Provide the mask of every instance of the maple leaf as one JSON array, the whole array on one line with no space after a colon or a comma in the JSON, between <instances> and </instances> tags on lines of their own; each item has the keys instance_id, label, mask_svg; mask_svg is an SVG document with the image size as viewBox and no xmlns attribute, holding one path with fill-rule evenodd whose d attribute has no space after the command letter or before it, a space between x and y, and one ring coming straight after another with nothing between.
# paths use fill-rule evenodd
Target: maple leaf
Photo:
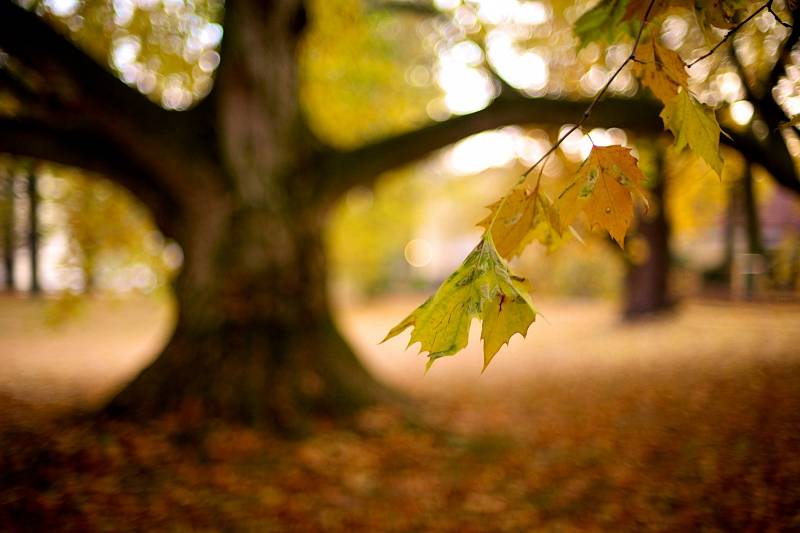
<instances>
[{"instance_id":1,"label":"maple leaf","mask_svg":"<svg viewBox=\"0 0 800 533\"><path fill-rule=\"evenodd\" d=\"M642 189L642 184L645 178L638 166L638 161L630 153L630 149L617 145L603 147L595 146L579 171L575 180L561 195L557 202L559 214L559 228L562 233L580 211L584 212L591 226L598 226L607 230L620 247L624 247L624 240L633 218L633 197L636 196L646 204L646 197Z\"/></svg>"},{"instance_id":2,"label":"maple leaf","mask_svg":"<svg viewBox=\"0 0 800 533\"><path fill-rule=\"evenodd\" d=\"M634 67L634 72L644 85L650 89L657 98L666 104L677 95L680 87L688 88L688 76L682 59L677 53L663 46L655 36L639 45L637 49L637 62Z\"/></svg>"},{"instance_id":3,"label":"maple leaf","mask_svg":"<svg viewBox=\"0 0 800 533\"><path fill-rule=\"evenodd\" d=\"M628 29L623 22L628 0L602 0L581 16L574 24L574 31L580 42L579 48L583 48L593 41L602 41L613 42Z\"/></svg>"},{"instance_id":4,"label":"maple leaf","mask_svg":"<svg viewBox=\"0 0 800 533\"><path fill-rule=\"evenodd\" d=\"M481 337L484 343L484 370L500 348L516 333L525 335L536 314L521 278L511 275L494 246L491 235L486 234L461 265L439 288L436 293L390 331L382 342L392 338L412 326L413 328L408 346L420 342L420 353L428 351L428 369L437 358L455 354L467 345L470 326L473 318L480 318L483 323Z\"/></svg>"},{"instance_id":5,"label":"maple leaf","mask_svg":"<svg viewBox=\"0 0 800 533\"><path fill-rule=\"evenodd\" d=\"M660 115L665 125L673 134L675 148L679 151L688 146L695 153L704 159L713 170L720 176L722 175L723 163L719 151L719 136L721 131L712 108L698 102L685 88L665 106Z\"/></svg>"},{"instance_id":6,"label":"maple leaf","mask_svg":"<svg viewBox=\"0 0 800 533\"><path fill-rule=\"evenodd\" d=\"M487 230L492 226L492 238L495 246L500 256L509 259L520 254L533 240L537 240L547 247L550 252L561 243L561 239L553 224L552 204L540 191L538 182L536 186L532 191L525 187L515 187L505 198L505 202L501 199L489 206L490 213L477 224Z\"/></svg>"}]
</instances>

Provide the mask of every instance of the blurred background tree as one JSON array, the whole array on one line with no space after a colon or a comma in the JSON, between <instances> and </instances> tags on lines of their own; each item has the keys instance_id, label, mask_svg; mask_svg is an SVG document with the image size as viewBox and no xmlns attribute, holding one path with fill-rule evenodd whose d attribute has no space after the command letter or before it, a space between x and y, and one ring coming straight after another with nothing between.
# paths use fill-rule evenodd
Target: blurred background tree
<instances>
[{"instance_id":1,"label":"blurred background tree","mask_svg":"<svg viewBox=\"0 0 800 533\"><path fill-rule=\"evenodd\" d=\"M174 409L200 407L210 415L296 427L308 411L345 412L388 395L363 369L340 338L330 318L324 257L331 257L334 285L350 295L422 288L437 283L467 254L478 234L474 227L492 201L570 125L580 118L587 102L629 52L626 44L578 46L571 26L591 2L500 1L372 2L276 2L268 7L253 0L210 1L146 0L52 0L16 2L0 2L0 151L90 170L128 188L140 205L112 184L61 167L37 165L44 236L62 251L60 287L75 291L150 289L162 286L178 263L184 266L174 290L180 310L176 332L163 354L112 403L113 412L144 417ZM625 70L586 124L594 143L634 145L651 180L654 202L622 257L585 228L577 228L583 244L564 246L554 253L533 248L517 261L537 291L584 296L615 295L625 286L624 315L632 318L669 308L679 293L698 288L701 270L746 294L754 294L765 270L773 287L796 287L798 250L797 203L782 191L800 191L794 160L800 148L791 118L798 114L793 49L798 36L765 13L733 38L732 45L691 69L692 88L705 102L717 105L731 148L722 184L699 160L661 147L658 107ZM573 174L593 144L586 135L574 133L544 168L544 187L553 195ZM662 41L688 58L698 57L707 46L703 35L684 16L669 18ZM4 243L21 243L20 231L4 223ZM18 187L16 206L30 196ZM20 219L5 207L3 221ZM5 265L15 254L4 247ZM786 6L774 6L789 21Z\"/></svg>"}]
</instances>

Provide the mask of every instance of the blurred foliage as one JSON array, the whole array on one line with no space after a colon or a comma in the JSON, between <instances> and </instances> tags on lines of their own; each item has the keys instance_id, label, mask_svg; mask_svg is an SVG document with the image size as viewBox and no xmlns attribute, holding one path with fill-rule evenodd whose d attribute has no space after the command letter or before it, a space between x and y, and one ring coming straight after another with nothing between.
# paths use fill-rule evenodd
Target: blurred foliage
<instances>
[{"instance_id":1,"label":"blurred foliage","mask_svg":"<svg viewBox=\"0 0 800 533\"><path fill-rule=\"evenodd\" d=\"M213 73L220 61L218 47L223 35L221 20L223 8L223 0L113 0L30 0L24 3L42 15L73 40L101 64L105 64L123 80L166 108L178 110L187 108L211 90Z\"/></svg>"},{"instance_id":2,"label":"blurred foliage","mask_svg":"<svg viewBox=\"0 0 800 533\"><path fill-rule=\"evenodd\" d=\"M0 176L7 194L9 185L14 184L14 212L13 231L17 247L27 249L29 203L26 176L33 171L38 176L38 203L40 276L47 290L63 293L63 309L55 311L55 315L70 314L64 310L76 308L73 296L78 294L95 292L121 294L133 292L149 294L167 287L182 259L179 247L166 239L158 232L150 214L129 192L109 181L77 170L56 165L32 162L5 156L0 159ZM3 201L0 205L3 225L10 223L5 211L8 206Z\"/></svg>"},{"instance_id":3,"label":"blurred foliage","mask_svg":"<svg viewBox=\"0 0 800 533\"><path fill-rule=\"evenodd\" d=\"M309 3L310 25L301 50L301 99L311 126L325 141L340 147L354 146L395 132L407 130L426 122L425 103L437 92L430 83L414 85L403 82L414 65L429 63L432 59L430 51L425 47L417 17L398 15L384 9L372 8L362 0L342 0L334 2L315 0Z\"/></svg>"},{"instance_id":4,"label":"blurred foliage","mask_svg":"<svg viewBox=\"0 0 800 533\"><path fill-rule=\"evenodd\" d=\"M157 230L148 211L126 191L108 180L87 176L81 172L49 165L40 170L41 217L62 257L56 268L60 269L63 288L73 292L109 291L118 293L133 292L149 293L167 286L180 262L180 252L176 244L168 242Z\"/></svg>"},{"instance_id":5,"label":"blurred foliage","mask_svg":"<svg viewBox=\"0 0 800 533\"><path fill-rule=\"evenodd\" d=\"M323 140L339 147L349 147L450 116L479 109L498 94L496 75L526 95L572 98L592 96L629 52L629 44L588 44L580 49L571 26L595 3L589 0L512 1L444 0L435 2L438 15L363 0L309 1L309 29L300 49L301 99L311 127ZM465 244L478 235L474 227L503 190L496 184L510 182L515 173L548 149L564 128L518 130L513 136L513 155L497 144L461 143L421 163L386 175L373 190L353 190L332 214L329 242L335 279L349 290L371 294L391 289L427 286L446 276L442 262L454 266L471 248ZM210 92L219 57L224 9L223 0L26 0L23 4L37 11L122 79L168 109L181 110L194 104ZM670 154L666 205L681 254L692 255L680 243L716 236L725 216L729 184L739 179L743 169L734 151L724 153L728 168L721 184L703 163L685 154ZM75 187L90 187L63 205L74 227L67 270L83 271L85 279L102 278L101 286L113 285L110 265L146 261L144 250L162 238L137 234L130 240L152 244L134 244L101 228L93 236L89 214L106 210L127 226L117 201L96 202L108 193L88 185L93 181L76 178ZM567 246L547 257L533 252L537 265L528 272L538 290L577 294L610 294L619 286L620 263L578 223L578 231L588 241L586 246ZM720 119L733 128L748 122L745 90L736 65L723 50L690 69L689 86L703 103L721 106ZM785 32L766 12L734 36L740 60L753 80L762 78L777 55ZM592 147L586 136L575 135L566 141L546 166L542 187L552 199L569 180ZM685 57L693 57L708 38L687 15L676 12L665 18L660 41ZM629 133L614 128L589 132L598 143L636 147L644 169L652 151ZM433 245L434 266L412 267L403 257L404 247L417 237ZM794 91L800 70L792 67L778 85L782 105L793 115L800 102ZM634 96L640 87L627 67L609 88L611 93ZM488 164L459 169L457 150L482 154ZM18 103L0 93L0 112L12 112ZM784 251L775 256L791 262L792 254ZM126 260L121 260L119 249L130 247ZM79 222L82 204L88 220ZM769 195L759 193L761 206ZM159 287L165 277L156 273ZM105 245L118 251L104 253ZM782 272L794 272L791 263ZM785 13L779 1L774 8Z\"/></svg>"}]
</instances>

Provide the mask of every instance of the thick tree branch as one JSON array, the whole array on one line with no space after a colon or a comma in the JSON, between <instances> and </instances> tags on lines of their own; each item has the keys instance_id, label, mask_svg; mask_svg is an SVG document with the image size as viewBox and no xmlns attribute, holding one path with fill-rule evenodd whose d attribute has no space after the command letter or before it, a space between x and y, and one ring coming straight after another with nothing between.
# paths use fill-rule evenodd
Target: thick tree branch
<instances>
[{"instance_id":1,"label":"thick tree branch","mask_svg":"<svg viewBox=\"0 0 800 533\"><path fill-rule=\"evenodd\" d=\"M739 151L749 162L759 164L767 170L777 184L796 194L800 194L800 180L798 180L795 162L789 153L779 130L773 131L762 143L752 133L746 134L730 130L725 131L731 138L721 137L722 142Z\"/></svg>"},{"instance_id":2,"label":"thick tree branch","mask_svg":"<svg viewBox=\"0 0 800 533\"><path fill-rule=\"evenodd\" d=\"M124 85L112 74L100 66L72 43L57 32L36 15L16 5L9 0L1 0L0 5L0 47L25 66L38 72L47 83L44 89L47 95L68 107L81 108L93 114L122 118L127 122L134 117L136 121L145 121L163 117L167 113L138 92Z\"/></svg>"},{"instance_id":3,"label":"thick tree branch","mask_svg":"<svg viewBox=\"0 0 800 533\"><path fill-rule=\"evenodd\" d=\"M212 187L217 185L214 172L199 172L191 184L182 178L189 172L207 166L217 166L214 133L209 121L214 115L204 110L193 112L169 112L159 107L137 91L126 86L111 73L99 65L35 14L25 10L9 0L0 0L0 47L26 68L33 71L44 80L39 97L50 109L80 118L81 128L92 127L95 135L109 138L116 145L122 147L143 165L149 167L152 178L160 181L177 198L197 187ZM165 158L165 150L170 152Z\"/></svg>"},{"instance_id":4,"label":"thick tree branch","mask_svg":"<svg viewBox=\"0 0 800 533\"><path fill-rule=\"evenodd\" d=\"M167 234L171 234L177 205L168 192L160 188L155 179L149 175L146 169L140 166L106 138L82 129L68 126L58 126L31 119L0 117L0 152L76 167L101 174L124 186L129 190L152 211L160 228Z\"/></svg>"},{"instance_id":5,"label":"thick tree branch","mask_svg":"<svg viewBox=\"0 0 800 533\"><path fill-rule=\"evenodd\" d=\"M587 101L574 101L549 98L524 98L504 97L498 99L485 109L472 114L460 116L386 139L346 152L332 153L324 163L326 181L321 187L326 197L334 197L355 185L368 183L382 173L421 158L430 152L447 146L468 136L486 130L513 124L561 125L581 118L587 105ZM619 127L644 135L663 134L663 125L659 116L661 106L656 100L608 98L597 103L585 127ZM793 161L778 130L772 132L766 141L761 142L753 135L729 131L730 138L720 137L723 143L741 151L747 159L763 166L781 186L798 193L800 188Z\"/></svg>"},{"instance_id":6,"label":"thick tree branch","mask_svg":"<svg viewBox=\"0 0 800 533\"><path fill-rule=\"evenodd\" d=\"M426 17L443 16L443 12L437 9L433 2L410 0L372 0L367 4L370 8L378 10L385 10L402 13L406 13L418 15Z\"/></svg>"},{"instance_id":7,"label":"thick tree branch","mask_svg":"<svg viewBox=\"0 0 800 533\"><path fill-rule=\"evenodd\" d=\"M335 195L357 184L367 182L383 172L419 159L430 152L444 147L475 133L512 124L560 125L580 120L589 102L584 100L574 101L546 97L532 98L502 96L484 109L475 113L456 117L364 146L351 151L331 154L326 163L326 182L322 187L328 195ZM609 98L598 103L584 125L588 127L598 126L624 128L647 134L655 134L663 131L663 125L658 117L659 107L656 101Z\"/></svg>"}]
</instances>

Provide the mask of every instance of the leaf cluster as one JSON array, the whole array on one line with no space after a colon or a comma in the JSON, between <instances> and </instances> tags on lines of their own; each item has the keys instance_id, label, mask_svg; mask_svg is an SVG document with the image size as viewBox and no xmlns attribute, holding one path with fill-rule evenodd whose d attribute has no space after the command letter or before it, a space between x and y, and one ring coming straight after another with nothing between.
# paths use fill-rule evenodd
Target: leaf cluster
<instances>
[{"instance_id":1,"label":"leaf cluster","mask_svg":"<svg viewBox=\"0 0 800 533\"><path fill-rule=\"evenodd\" d=\"M662 25L668 15L679 13L693 16L703 32L713 28L730 30L717 45L694 62L702 60L716 50L728 36L765 9L771 9L771 2L756 7L746 0L701 0L697 3L686 0L602 0L578 18L573 28L581 49L593 40L613 44L632 39L631 53L610 76L589 105L580 122L561 136L552 148L524 174L507 194L489 207L490 213L478 225L485 229L481 241L456 272L448 278L431 298L388 333L387 340L408 328L413 328L409 345L419 342L423 352L428 352L428 367L439 357L452 355L466 346L472 318L483 320L484 368L500 348L517 332L524 336L537 315L521 282L510 272L506 262L519 255L534 240L554 251L572 231L571 225L580 214L585 217L589 227L604 230L624 249L626 236L634 219L634 204L639 201L646 209L645 177L630 148L618 145L594 146L567 187L552 202L540 188L541 174L532 188L527 183L529 175L551 155L569 135L580 128L620 72L632 63L632 74L664 105L661 115L665 129L673 133L675 150L690 149L721 177L724 164L719 151L720 128L713 108L699 101L690 89L688 67L682 57L660 40Z\"/></svg>"}]
</instances>

